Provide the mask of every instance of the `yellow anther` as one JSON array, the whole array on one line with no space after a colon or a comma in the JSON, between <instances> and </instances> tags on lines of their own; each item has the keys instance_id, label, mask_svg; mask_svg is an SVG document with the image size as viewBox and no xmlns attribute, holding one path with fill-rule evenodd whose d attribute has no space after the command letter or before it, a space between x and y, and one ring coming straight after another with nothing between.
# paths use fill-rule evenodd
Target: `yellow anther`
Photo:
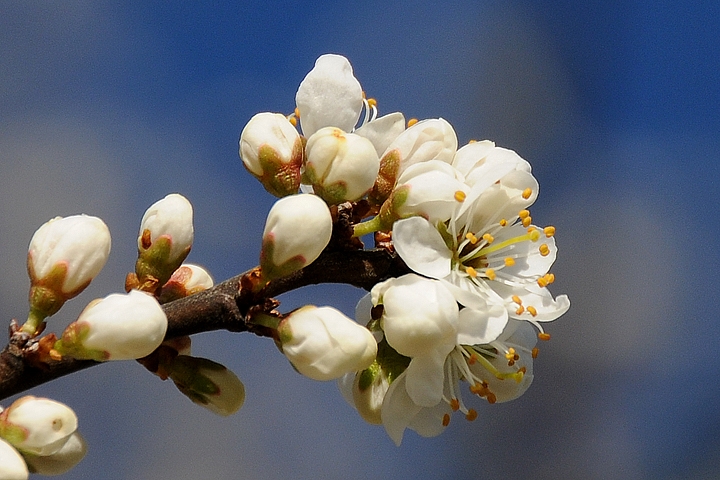
<instances>
[{"instance_id":1,"label":"yellow anther","mask_svg":"<svg viewBox=\"0 0 720 480\"><path fill-rule=\"evenodd\" d=\"M416 118L412 118L408 120L407 125L408 128L418 123L418 119Z\"/></svg>"},{"instance_id":2,"label":"yellow anther","mask_svg":"<svg viewBox=\"0 0 720 480\"><path fill-rule=\"evenodd\" d=\"M465 238L469 240L471 243L471 244L475 245L479 240L473 233L469 232L465 235Z\"/></svg>"},{"instance_id":3,"label":"yellow anther","mask_svg":"<svg viewBox=\"0 0 720 480\"><path fill-rule=\"evenodd\" d=\"M455 200L459 202L463 202L466 198L466 196L465 192L459 190L455 192L454 196Z\"/></svg>"},{"instance_id":4,"label":"yellow anther","mask_svg":"<svg viewBox=\"0 0 720 480\"><path fill-rule=\"evenodd\" d=\"M294 113L295 117L300 118L300 113L299 108L296 107L294 110Z\"/></svg>"},{"instance_id":5,"label":"yellow anther","mask_svg":"<svg viewBox=\"0 0 720 480\"><path fill-rule=\"evenodd\" d=\"M546 278L548 284L550 284L554 283L555 279L555 275L552 273L548 273L543 277Z\"/></svg>"},{"instance_id":6,"label":"yellow anther","mask_svg":"<svg viewBox=\"0 0 720 480\"><path fill-rule=\"evenodd\" d=\"M447 427L449 425L450 421L450 415L446 413L443 417L442 422L443 427Z\"/></svg>"},{"instance_id":7,"label":"yellow anther","mask_svg":"<svg viewBox=\"0 0 720 480\"><path fill-rule=\"evenodd\" d=\"M528 227L531 225L532 219L530 216L526 216L528 217L522 218L522 224L524 227Z\"/></svg>"},{"instance_id":8,"label":"yellow anther","mask_svg":"<svg viewBox=\"0 0 720 480\"><path fill-rule=\"evenodd\" d=\"M494 241L494 237L490 234L489 233L485 233L482 237L488 244L492 243Z\"/></svg>"},{"instance_id":9,"label":"yellow anther","mask_svg":"<svg viewBox=\"0 0 720 480\"><path fill-rule=\"evenodd\" d=\"M528 187L522 192L522 196L524 199L528 199L531 195L532 193L532 189Z\"/></svg>"},{"instance_id":10,"label":"yellow anther","mask_svg":"<svg viewBox=\"0 0 720 480\"><path fill-rule=\"evenodd\" d=\"M536 241L540 238L540 232L535 229L533 230L528 232L529 236L531 241L535 242Z\"/></svg>"},{"instance_id":11,"label":"yellow anther","mask_svg":"<svg viewBox=\"0 0 720 480\"><path fill-rule=\"evenodd\" d=\"M297 127L297 123L298 123L297 119L295 116L291 116L289 117L288 118L289 122L295 127Z\"/></svg>"},{"instance_id":12,"label":"yellow anther","mask_svg":"<svg viewBox=\"0 0 720 480\"><path fill-rule=\"evenodd\" d=\"M373 98L369 98L368 100L367 98L368 104L371 107L376 107L377 105L377 100Z\"/></svg>"},{"instance_id":13,"label":"yellow anther","mask_svg":"<svg viewBox=\"0 0 720 480\"><path fill-rule=\"evenodd\" d=\"M518 217L521 219L523 219L530 216L530 214L529 210L525 209L524 210L520 210L518 213Z\"/></svg>"},{"instance_id":14,"label":"yellow anther","mask_svg":"<svg viewBox=\"0 0 720 480\"><path fill-rule=\"evenodd\" d=\"M507 220L503 218L504 219L501 219L499 223L502 227L506 226L508 222L507 221Z\"/></svg>"},{"instance_id":15,"label":"yellow anther","mask_svg":"<svg viewBox=\"0 0 720 480\"><path fill-rule=\"evenodd\" d=\"M515 264L515 260L511 257L506 257L504 260L505 266L510 267L514 265Z\"/></svg>"},{"instance_id":16,"label":"yellow anther","mask_svg":"<svg viewBox=\"0 0 720 480\"><path fill-rule=\"evenodd\" d=\"M528 306L527 309L527 310L534 318L537 314L537 310L532 306Z\"/></svg>"},{"instance_id":17,"label":"yellow anther","mask_svg":"<svg viewBox=\"0 0 720 480\"><path fill-rule=\"evenodd\" d=\"M522 314L524 311L525 310L523 306L521 305L519 305L515 312L518 315Z\"/></svg>"},{"instance_id":18,"label":"yellow anther","mask_svg":"<svg viewBox=\"0 0 720 480\"><path fill-rule=\"evenodd\" d=\"M505 358L509 360L514 359L516 355L516 350L515 352L514 348L510 347L505 355Z\"/></svg>"},{"instance_id":19,"label":"yellow anther","mask_svg":"<svg viewBox=\"0 0 720 480\"><path fill-rule=\"evenodd\" d=\"M539 353L539 349L536 347L535 346L532 350L531 354L533 359L536 359Z\"/></svg>"},{"instance_id":20,"label":"yellow anther","mask_svg":"<svg viewBox=\"0 0 720 480\"><path fill-rule=\"evenodd\" d=\"M547 287L548 283L545 277L542 277L537 280L538 287L539 286L542 288Z\"/></svg>"},{"instance_id":21,"label":"yellow anther","mask_svg":"<svg viewBox=\"0 0 720 480\"><path fill-rule=\"evenodd\" d=\"M473 278L477 278L478 273L477 272L473 267L468 266L467 268L466 266L466 272L469 276Z\"/></svg>"},{"instance_id":22,"label":"yellow anther","mask_svg":"<svg viewBox=\"0 0 720 480\"><path fill-rule=\"evenodd\" d=\"M477 140L473 139L472 139L468 141L468 144L477 143Z\"/></svg>"},{"instance_id":23,"label":"yellow anther","mask_svg":"<svg viewBox=\"0 0 720 480\"><path fill-rule=\"evenodd\" d=\"M517 304L520 305L522 305L522 299L517 295L513 295L512 297L512 301Z\"/></svg>"},{"instance_id":24,"label":"yellow anther","mask_svg":"<svg viewBox=\"0 0 720 480\"><path fill-rule=\"evenodd\" d=\"M452 398L450 401L450 406L453 411L455 411L459 410L459 400L456 398Z\"/></svg>"},{"instance_id":25,"label":"yellow anther","mask_svg":"<svg viewBox=\"0 0 720 480\"><path fill-rule=\"evenodd\" d=\"M476 363L478 358L476 353L474 353L468 358L467 363L468 365L472 365Z\"/></svg>"},{"instance_id":26,"label":"yellow anther","mask_svg":"<svg viewBox=\"0 0 720 480\"><path fill-rule=\"evenodd\" d=\"M550 251L549 246L546 244L541 244L539 248L539 249L541 256L545 256L549 255Z\"/></svg>"},{"instance_id":27,"label":"yellow anther","mask_svg":"<svg viewBox=\"0 0 720 480\"><path fill-rule=\"evenodd\" d=\"M550 340L550 334L545 332L542 332L538 333L538 338L541 340L545 341Z\"/></svg>"},{"instance_id":28,"label":"yellow anther","mask_svg":"<svg viewBox=\"0 0 720 480\"><path fill-rule=\"evenodd\" d=\"M486 398L489 404L495 404L497 400L495 394L491 393L493 392L488 392L486 396Z\"/></svg>"},{"instance_id":29,"label":"yellow anther","mask_svg":"<svg viewBox=\"0 0 720 480\"><path fill-rule=\"evenodd\" d=\"M554 226L546 226L543 230L547 238L548 237L549 238L554 236L556 230Z\"/></svg>"},{"instance_id":30,"label":"yellow anther","mask_svg":"<svg viewBox=\"0 0 720 480\"><path fill-rule=\"evenodd\" d=\"M495 280L496 276L495 270L491 268L487 268L485 271L485 275L488 279L493 280Z\"/></svg>"},{"instance_id":31,"label":"yellow anther","mask_svg":"<svg viewBox=\"0 0 720 480\"><path fill-rule=\"evenodd\" d=\"M466 419L469 421L473 421L477 418L478 414L476 410L472 409L469 409L467 414L466 415Z\"/></svg>"}]
</instances>

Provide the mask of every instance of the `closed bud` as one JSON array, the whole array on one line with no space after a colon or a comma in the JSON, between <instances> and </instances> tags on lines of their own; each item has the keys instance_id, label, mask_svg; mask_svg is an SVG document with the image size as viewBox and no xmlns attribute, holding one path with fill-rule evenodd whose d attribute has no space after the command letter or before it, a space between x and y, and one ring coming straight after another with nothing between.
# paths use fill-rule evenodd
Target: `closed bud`
<instances>
[{"instance_id":1,"label":"closed bud","mask_svg":"<svg viewBox=\"0 0 720 480\"><path fill-rule=\"evenodd\" d=\"M166 283L172 274L182 263L189 253L192 246L194 234L193 221L193 208L189 201L180 194L170 194L152 205L146 211L142 219L138 239L138 259L136 263L136 274L141 285L148 283L157 287Z\"/></svg>"},{"instance_id":2,"label":"closed bud","mask_svg":"<svg viewBox=\"0 0 720 480\"><path fill-rule=\"evenodd\" d=\"M159 299L160 303L162 304L206 290L212 287L214 283L212 278L208 272L203 268L197 265L191 264L184 264L176 270L166 284L162 287Z\"/></svg>"},{"instance_id":3,"label":"closed bud","mask_svg":"<svg viewBox=\"0 0 720 480\"><path fill-rule=\"evenodd\" d=\"M87 452L87 443L77 430L70 436L62 447L56 452L47 456L40 456L25 453L25 459L30 471L41 475L52 476L64 474L77 465L84 457Z\"/></svg>"},{"instance_id":4,"label":"closed bud","mask_svg":"<svg viewBox=\"0 0 720 480\"><path fill-rule=\"evenodd\" d=\"M332 216L326 203L317 196L310 194L298 194L283 198L277 201L269 212L264 229L260 260L261 273L264 280L268 281L285 276L315 261L329 242L332 232Z\"/></svg>"},{"instance_id":5,"label":"closed bud","mask_svg":"<svg viewBox=\"0 0 720 480\"><path fill-rule=\"evenodd\" d=\"M60 450L77 428L77 418L72 409L61 403L50 399L31 396L24 396L16 401L0 414L0 436L20 451L38 455L51 455Z\"/></svg>"},{"instance_id":6,"label":"closed bud","mask_svg":"<svg viewBox=\"0 0 720 480\"><path fill-rule=\"evenodd\" d=\"M228 416L236 412L242 407L245 397L245 387L235 374L224 366L211 360L184 355L179 355L172 362L169 375L180 391L195 403L221 416Z\"/></svg>"},{"instance_id":7,"label":"closed bud","mask_svg":"<svg viewBox=\"0 0 720 480\"><path fill-rule=\"evenodd\" d=\"M57 312L65 301L77 295L88 286L91 281L100 271L107 261L111 246L110 232L104 222L99 218L85 215L77 215L63 218L57 217L47 222L36 231L31 240L28 251L28 270L31 281L31 286L29 300L32 313L42 319Z\"/></svg>"},{"instance_id":8,"label":"closed bud","mask_svg":"<svg viewBox=\"0 0 720 480\"><path fill-rule=\"evenodd\" d=\"M308 183L312 185L315 193L322 198L329 204L337 204L346 201L355 201L362 197L374 184L379 168L379 158L371 141L361 136L345 132L338 128L332 127L326 127L319 130L308 139L306 150L307 158L305 166L305 175Z\"/></svg>"},{"instance_id":9,"label":"closed bud","mask_svg":"<svg viewBox=\"0 0 720 480\"><path fill-rule=\"evenodd\" d=\"M377 354L377 343L371 332L366 328L358 324L334 308L326 307L305 306L293 312L281 321L278 327L279 341L282 351L298 372L312 379L321 381L336 379L349 372L361 371L371 365Z\"/></svg>"},{"instance_id":10,"label":"closed bud","mask_svg":"<svg viewBox=\"0 0 720 480\"><path fill-rule=\"evenodd\" d=\"M275 196L282 197L299 192L301 176L301 169L303 161L303 142L297 130L284 115L278 113L262 112L253 116L244 128L241 134L239 144L239 155L246 169L259 180L267 191Z\"/></svg>"},{"instance_id":11,"label":"closed bud","mask_svg":"<svg viewBox=\"0 0 720 480\"><path fill-rule=\"evenodd\" d=\"M296 96L296 103L299 111L302 131L307 138L323 127L332 126L339 128L345 131L351 131L358 121L363 105L363 97L361 85L354 76L351 64L345 57L333 54L326 54L321 56L316 60L314 68L308 73L299 86Z\"/></svg>"},{"instance_id":12,"label":"closed bud","mask_svg":"<svg viewBox=\"0 0 720 480\"><path fill-rule=\"evenodd\" d=\"M7 480L27 480L29 477L29 472L25 461L19 452L10 444L6 441L0 438L0 479Z\"/></svg>"},{"instance_id":13,"label":"closed bud","mask_svg":"<svg viewBox=\"0 0 720 480\"><path fill-rule=\"evenodd\" d=\"M91 302L80 315L77 320L69 325L55 345L55 349L62 354L81 359L91 359L96 361L137 359L149 355L162 343L167 329L167 318L162 308L153 296L133 289L128 294L112 294L104 298Z\"/></svg>"}]
</instances>

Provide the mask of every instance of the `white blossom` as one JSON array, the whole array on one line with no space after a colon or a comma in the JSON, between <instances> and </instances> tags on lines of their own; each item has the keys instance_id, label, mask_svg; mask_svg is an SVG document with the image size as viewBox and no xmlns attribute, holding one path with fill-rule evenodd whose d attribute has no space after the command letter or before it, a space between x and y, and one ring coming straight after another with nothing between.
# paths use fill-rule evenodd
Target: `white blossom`
<instances>
[{"instance_id":1,"label":"white blossom","mask_svg":"<svg viewBox=\"0 0 720 480\"><path fill-rule=\"evenodd\" d=\"M143 251L150 249L161 237L169 242L169 250L167 254L166 263L181 264L192 246L194 236L193 219L193 209L191 204L183 195L171 194L156 202L147 209L142 218L138 240L138 250Z\"/></svg>"},{"instance_id":2,"label":"white blossom","mask_svg":"<svg viewBox=\"0 0 720 480\"><path fill-rule=\"evenodd\" d=\"M357 200L370 190L374 183L379 169L379 159L373 143L366 138L352 133L347 133L336 127L323 127L307 139L306 151L305 176L316 194L330 204L336 204L346 201L353 201Z\"/></svg>"},{"instance_id":3,"label":"white blossom","mask_svg":"<svg viewBox=\"0 0 720 480\"><path fill-rule=\"evenodd\" d=\"M355 372L367 368L373 361L377 353L377 342L368 329L358 324L334 308L326 307L305 306L293 312L281 321L278 327L279 340L282 351L298 372L314 380L329 380L336 379L349 372Z\"/></svg>"},{"instance_id":4,"label":"white blossom","mask_svg":"<svg viewBox=\"0 0 720 480\"><path fill-rule=\"evenodd\" d=\"M160 298L160 303L165 303L203 291L213 287L214 281L208 272L202 267L198 265L186 263L181 265L177 270L175 270L170 278L162 288Z\"/></svg>"},{"instance_id":5,"label":"white blossom","mask_svg":"<svg viewBox=\"0 0 720 480\"><path fill-rule=\"evenodd\" d=\"M310 194L298 194L282 198L275 202L268 215L264 228L260 262L263 278L270 280L289 274L315 261L329 242L332 232L332 218L327 204L317 196Z\"/></svg>"},{"instance_id":6,"label":"white blossom","mask_svg":"<svg viewBox=\"0 0 720 480\"><path fill-rule=\"evenodd\" d=\"M24 457L31 472L48 476L62 475L70 470L74 467L83 459L87 452L87 444L85 440L78 431L75 431L58 451L48 456L42 456L25 453Z\"/></svg>"},{"instance_id":7,"label":"white blossom","mask_svg":"<svg viewBox=\"0 0 720 480\"><path fill-rule=\"evenodd\" d=\"M0 436L20 451L38 455L50 455L60 450L68 439L77 430L77 418L72 409L61 403L50 399L31 396L24 396L16 401L0 414Z\"/></svg>"},{"instance_id":8,"label":"white blossom","mask_svg":"<svg viewBox=\"0 0 720 480\"><path fill-rule=\"evenodd\" d=\"M25 461L20 453L9 443L1 438L0 439L0 479L7 480L27 480L29 477L29 472Z\"/></svg>"},{"instance_id":9,"label":"white blossom","mask_svg":"<svg viewBox=\"0 0 720 480\"><path fill-rule=\"evenodd\" d=\"M113 360L127 360L140 358L149 355L162 343L167 329L167 318L162 308L153 296L133 289L128 294L113 294L90 303L81 313L76 321L70 324L63 333L55 347L60 353L81 359L93 359L98 361Z\"/></svg>"}]
</instances>

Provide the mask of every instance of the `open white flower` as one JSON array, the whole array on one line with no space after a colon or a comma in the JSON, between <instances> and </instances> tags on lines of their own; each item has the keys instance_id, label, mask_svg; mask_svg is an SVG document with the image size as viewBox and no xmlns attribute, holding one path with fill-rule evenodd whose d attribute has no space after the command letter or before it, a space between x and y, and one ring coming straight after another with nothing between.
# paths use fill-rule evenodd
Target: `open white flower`
<instances>
[{"instance_id":1,"label":"open white flower","mask_svg":"<svg viewBox=\"0 0 720 480\"><path fill-rule=\"evenodd\" d=\"M476 181L467 195L461 192L457 199L457 205L449 221L434 224L421 217L413 217L397 221L393 227L393 241L398 254L412 270L428 277L444 280L462 305L473 308L487 304L505 305L510 317L529 321L542 331L539 322L551 321L563 314L569 307L568 296L562 295L554 299L546 287L554 281L554 275L548 272L555 259L557 250L554 239L555 227L538 228L532 224L528 208L536 198L538 187L536 180L526 168L526 163L514 161L491 161L477 164L467 171Z\"/></svg>"}]
</instances>

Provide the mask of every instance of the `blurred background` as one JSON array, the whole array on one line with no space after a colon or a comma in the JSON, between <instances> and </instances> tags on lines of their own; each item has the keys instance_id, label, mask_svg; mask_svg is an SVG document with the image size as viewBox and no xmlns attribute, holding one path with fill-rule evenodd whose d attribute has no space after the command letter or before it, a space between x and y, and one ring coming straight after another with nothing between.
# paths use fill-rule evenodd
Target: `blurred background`
<instances>
[{"instance_id":1,"label":"blurred background","mask_svg":"<svg viewBox=\"0 0 720 480\"><path fill-rule=\"evenodd\" d=\"M114 236L110 262L90 288L51 319L49 330L60 332L91 299L122 290L125 273L133 269L139 220L148 206L172 191L186 195L194 205L196 238L189 261L206 266L218 282L256 265L264 218L274 199L243 169L237 153L237 138L247 120L258 111L292 112L296 88L321 53L347 55L366 93L378 100L381 114L399 110L409 118L444 117L455 126L460 143L488 138L530 160L542 191L532 213L538 223L556 225L559 249L553 293L568 293L573 304L569 313L548 327L554 339L541 345L533 386L517 401L493 406L471 400L481 415L473 424L456 417L443 435L426 440L408 431L401 447L395 447L381 427L367 425L342 398L334 383L317 383L296 374L271 342L247 334L207 333L194 337L194 353L226 364L244 381L248 393L244 408L231 418L220 418L197 406L133 362L101 365L30 391L72 405L91 448L85 460L64 479L451 478L685 479L720 478L720 386L712 375L720 368L718 288L714 283L720 267L717 224L720 134L720 3L706 1L420 1L414 2L124 2L1 2L0 9L0 308L4 323L27 314L26 250L34 230L53 216L85 213L103 217ZM331 304L351 315L362 292L349 286L307 288L281 298L285 311L306 303Z\"/></svg>"}]
</instances>

